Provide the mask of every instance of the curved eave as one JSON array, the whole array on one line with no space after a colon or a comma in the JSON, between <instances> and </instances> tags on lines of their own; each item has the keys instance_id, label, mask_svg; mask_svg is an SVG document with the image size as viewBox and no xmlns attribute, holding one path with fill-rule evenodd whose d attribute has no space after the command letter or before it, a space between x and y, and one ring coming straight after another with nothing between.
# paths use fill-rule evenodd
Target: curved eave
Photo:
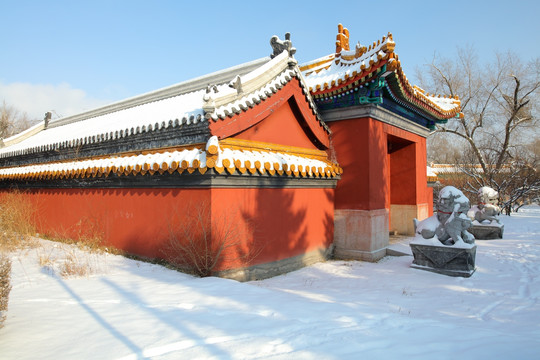
<instances>
[{"instance_id":1,"label":"curved eave","mask_svg":"<svg viewBox=\"0 0 540 360\"><path fill-rule=\"evenodd\" d=\"M393 99L399 104L428 119L432 123L443 123L452 117L462 117L459 98L453 98L430 95L418 88L411 86L403 72L397 55L394 51L395 45L391 34L389 32L388 37L383 37L381 41L375 42L367 48L357 45L355 50L344 50L337 47L335 54L320 58L304 64L300 68L304 75L308 79L309 89L314 98L318 99L339 96L344 92L349 93L369 82L374 82L377 77L385 78L387 89Z\"/></svg>"},{"instance_id":2,"label":"curved eave","mask_svg":"<svg viewBox=\"0 0 540 360\"><path fill-rule=\"evenodd\" d=\"M338 94L364 84L372 79L382 71L383 67L388 61L385 59L361 71L362 72L353 71L350 76L345 74L336 81L332 81L330 84L326 83L321 85L316 85L316 90L311 90L311 93L314 98L324 97Z\"/></svg>"},{"instance_id":3,"label":"curved eave","mask_svg":"<svg viewBox=\"0 0 540 360\"><path fill-rule=\"evenodd\" d=\"M368 47L357 44L353 50L336 47L336 53L312 61L304 64L300 68L304 75L308 80L309 90L314 95L323 95L329 93L338 92L345 87L357 86L363 82L365 78L377 72L390 59L394 58L394 52L395 44L390 33Z\"/></svg>"},{"instance_id":4,"label":"curved eave","mask_svg":"<svg viewBox=\"0 0 540 360\"><path fill-rule=\"evenodd\" d=\"M448 99L456 105L448 109L444 109L432 100L421 91L419 91L410 85L404 73L398 60L394 60L387 65L388 72L384 75L387 83L387 87L391 95L397 102L411 106L418 110L423 114L427 115L435 121L439 123L444 123L449 119L454 117L461 116L460 100L456 99Z\"/></svg>"}]
</instances>

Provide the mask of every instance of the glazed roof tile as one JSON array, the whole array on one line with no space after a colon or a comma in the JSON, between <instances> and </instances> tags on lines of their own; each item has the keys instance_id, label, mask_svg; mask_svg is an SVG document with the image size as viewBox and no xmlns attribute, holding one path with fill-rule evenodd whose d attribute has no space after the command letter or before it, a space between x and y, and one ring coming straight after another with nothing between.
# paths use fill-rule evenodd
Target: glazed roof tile
<instances>
[{"instance_id":1,"label":"glazed roof tile","mask_svg":"<svg viewBox=\"0 0 540 360\"><path fill-rule=\"evenodd\" d=\"M355 51L342 50L340 53L332 54L305 64L300 65L305 77L311 93L326 90L330 90L363 73L368 73L375 69L380 62L388 59L393 50L394 43L390 34L388 37L383 37L383 40L378 45L374 45L367 48L358 44Z\"/></svg>"},{"instance_id":2,"label":"glazed roof tile","mask_svg":"<svg viewBox=\"0 0 540 360\"><path fill-rule=\"evenodd\" d=\"M168 172L191 173L197 171L203 175L208 169L213 169L219 174L259 174L263 175L320 178L335 178L341 174L342 170L338 165L316 156L304 156L292 154L277 150L262 150L227 148L220 145L216 136L210 138L207 144L192 148L137 154L82 160L12 167L0 169L0 181L13 180L45 180L108 176L114 174L120 176L130 176Z\"/></svg>"},{"instance_id":3,"label":"glazed roof tile","mask_svg":"<svg viewBox=\"0 0 540 360\"><path fill-rule=\"evenodd\" d=\"M428 94L420 88L411 85L404 73L397 55L394 51L395 43L391 33L367 47L357 44L354 50L349 50L348 39L348 31L339 25L338 41L336 43L336 53L305 63L300 66L310 91L316 97L323 97L332 96L355 87L361 86L371 80L373 76L379 74L386 64L385 72L381 74L386 80L387 87L393 99L405 106L425 112L438 119L443 120L460 115L460 102L457 97L453 98Z\"/></svg>"}]
</instances>

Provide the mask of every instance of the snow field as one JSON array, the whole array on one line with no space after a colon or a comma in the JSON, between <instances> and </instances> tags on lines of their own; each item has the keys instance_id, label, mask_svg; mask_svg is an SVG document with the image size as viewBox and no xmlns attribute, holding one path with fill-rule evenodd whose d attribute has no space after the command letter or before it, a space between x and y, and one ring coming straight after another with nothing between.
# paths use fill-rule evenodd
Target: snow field
<instances>
[{"instance_id":1,"label":"snow field","mask_svg":"<svg viewBox=\"0 0 540 360\"><path fill-rule=\"evenodd\" d=\"M434 359L538 359L540 352L540 207L529 207L510 217L500 217L505 226L505 240L477 241L477 270L471 278L455 278L410 268L412 257L387 257L378 263L331 261L267 280L244 283L218 278L196 278L158 266L108 254L86 253L77 249L43 240L40 247L28 249L12 254L12 288L5 327L0 330L0 359L341 359ZM61 276L61 268L68 254L72 254L90 270L85 276Z\"/></svg>"}]
</instances>

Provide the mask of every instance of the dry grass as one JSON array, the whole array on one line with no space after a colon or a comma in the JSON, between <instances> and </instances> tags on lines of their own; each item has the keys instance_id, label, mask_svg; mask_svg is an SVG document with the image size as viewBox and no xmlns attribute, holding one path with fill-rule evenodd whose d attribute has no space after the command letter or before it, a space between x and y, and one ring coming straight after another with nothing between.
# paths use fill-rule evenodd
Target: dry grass
<instances>
[{"instance_id":1,"label":"dry grass","mask_svg":"<svg viewBox=\"0 0 540 360\"><path fill-rule=\"evenodd\" d=\"M52 254L52 250L45 254L39 254L38 259L39 266L51 274L55 272L54 268L55 262L55 260Z\"/></svg>"},{"instance_id":2,"label":"dry grass","mask_svg":"<svg viewBox=\"0 0 540 360\"><path fill-rule=\"evenodd\" d=\"M97 219L89 218L84 218L67 231L63 231L58 234L72 234L72 237L56 235L47 239L60 243L47 253L38 253L39 266L52 274L56 273L63 277L78 276L87 276L95 272L100 266L95 255L104 252L108 253L121 254L121 251L109 246L104 245L104 235L103 228ZM37 232L34 225L35 207L26 197L25 193L17 190L0 193L0 252L9 252L35 246L38 242L32 236Z\"/></svg>"},{"instance_id":3,"label":"dry grass","mask_svg":"<svg viewBox=\"0 0 540 360\"><path fill-rule=\"evenodd\" d=\"M2 193L0 199L0 327L2 327L8 307L9 295L11 288L11 259L5 254L18 249L22 249L34 244L32 236L35 234L35 229L32 223L32 218L34 214L33 206L24 199L24 194L18 191L12 191L10 192Z\"/></svg>"},{"instance_id":4,"label":"dry grass","mask_svg":"<svg viewBox=\"0 0 540 360\"><path fill-rule=\"evenodd\" d=\"M32 236L36 233L33 223L33 219L35 211L34 206L26 200L23 193L19 191L9 191L11 192L2 193L0 199L0 251L11 251L29 246L33 244Z\"/></svg>"},{"instance_id":5,"label":"dry grass","mask_svg":"<svg viewBox=\"0 0 540 360\"><path fill-rule=\"evenodd\" d=\"M76 245L59 243L47 249L45 253L45 248L41 248L37 250L37 258L39 266L48 273L52 275L58 275L64 278L73 277L85 277L97 273L106 271L107 266L106 262L101 253L93 252L79 248Z\"/></svg>"},{"instance_id":6,"label":"dry grass","mask_svg":"<svg viewBox=\"0 0 540 360\"><path fill-rule=\"evenodd\" d=\"M8 307L9 294L11 289L11 262L9 258L1 253L0 258L0 328L2 327L5 319L5 312L7 311Z\"/></svg>"},{"instance_id":7,"label":"dry grass","mask_svg":"<svg viewBox=\"0 0 540 360\"><path fill-rule=\"evenodd\" d=\"M93 268L87 260L89 259L80 258L82 257L76 255L72 252L68 253L63 263L60 268L60 275L63 277L81 277L90 275L94 272Z\"/></svg>"},{"instance_id":8,"label":"dry grass","mask_svg":"<svg viewBox=\"0 0 540 360\"><path fill-rule=\"evenodd\" d=\"M64 231L57 233L48 239L48 240L76 246L80 249L92 253L109 253L117 255L124 255L123 251L112 246L106 245L104 240L105 236L101 222L97 218L86 217L79 220L68 232ZM73 234L69 237L63 234L67 233Z\"/></svg>"}]
</instances>

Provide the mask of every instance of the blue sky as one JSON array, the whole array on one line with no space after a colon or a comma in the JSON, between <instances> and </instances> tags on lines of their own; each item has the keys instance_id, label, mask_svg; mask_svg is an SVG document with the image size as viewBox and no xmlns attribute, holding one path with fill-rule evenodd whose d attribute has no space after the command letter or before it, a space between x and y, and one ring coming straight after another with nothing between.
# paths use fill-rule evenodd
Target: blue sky
<instances>
[{"instance_id":1,"label":"blue sky","mask_svg":"<svg viewBox=\"0 0 540 360\"><path fill-rule=\"evenodd\" d=\"M297 49L296 58L301 62L311 60L333 52L338 22L350 30L351 45L359 42L367 45L392 31L396 45L396 51L410 80L414 84L414 69L432 61L434 54L451 57L458 47L475 46L482 61L491 61L495 52L514 51L525 61L540 56L540 3L536 0L492 1L390 1L267 1L150 1L128 0L56 1L0 0L2 45L0 60L0 99L33 117L42 118L44 113L51 110L62 116L150 91L235 65L270 55L269 39L273 35L284 36L285 32L291 32L293 44Z\"/></svg>"}]
</instances>

